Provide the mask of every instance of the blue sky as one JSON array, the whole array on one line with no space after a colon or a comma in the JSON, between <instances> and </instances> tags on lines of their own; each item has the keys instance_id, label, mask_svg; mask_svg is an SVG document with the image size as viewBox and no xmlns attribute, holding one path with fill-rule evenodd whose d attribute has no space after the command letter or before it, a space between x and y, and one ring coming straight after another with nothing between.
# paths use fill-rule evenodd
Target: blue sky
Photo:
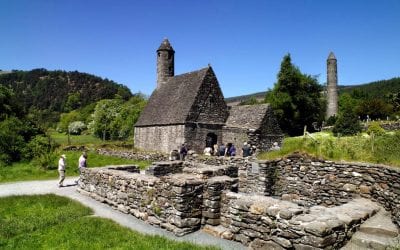
<instances>
[{"instance_id":1,"label":"blue sky","mask_svg":"<svg viewBox=\"0 0 400 250\"><path fill-rule=\"evenodd\" d=\"M326 83L326 60L330 51L334 52L338 60L338 72L339 84L357 84L400 76L400 0L343 0L329 1L309 0L243 1L205 0L161 0L153 1L117 0L0 0L0 66L1 70L44 68L51 70L76 70L107 78L128 86L132 92L140 92L149 95L156 86L156 50L166 36L175 50L175 75L199 69L211 64L217 76L225 97L240 95L263 91L273 87L283 56L290 52L294 64L304 73L318 76L321 84Z\"/></svg>"}]
</instances>

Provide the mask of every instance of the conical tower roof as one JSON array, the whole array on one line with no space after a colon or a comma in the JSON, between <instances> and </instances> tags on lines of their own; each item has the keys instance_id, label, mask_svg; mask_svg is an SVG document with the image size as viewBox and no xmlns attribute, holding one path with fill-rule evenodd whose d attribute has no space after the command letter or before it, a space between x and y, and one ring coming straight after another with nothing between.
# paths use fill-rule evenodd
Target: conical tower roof
<instances>
[{"instance_id":1,"label":"conical tower roof","mask_svg":"<svg viewBox=\"0 0 400 250\"><path fill-rule=\"evenodd\" d=\"M160 50L169 50L174 51L168 39L166 37L161 44L157 51Z\"/></svg>"},{"instance_id":2,"label":"conical tower roof","mask_svg":"<svg viewBox=\"0 0 400 250\"><path fill-rule=\"evenodd\" d=\"M328 55L328 60L332 59L336 60L336 58L333 52L330 52L329 57Z\"/></svg>"}]
</instances>

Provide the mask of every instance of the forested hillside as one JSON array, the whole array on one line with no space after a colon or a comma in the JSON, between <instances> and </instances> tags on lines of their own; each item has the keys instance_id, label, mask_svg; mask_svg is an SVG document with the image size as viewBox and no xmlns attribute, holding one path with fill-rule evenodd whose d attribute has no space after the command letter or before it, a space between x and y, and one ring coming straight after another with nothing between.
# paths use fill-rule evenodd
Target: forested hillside
<instances>
[{"instance_id":1,"label":"forested hillside","mask_svg":"<svg viewBox=\"0 0 400 250\"><path fill-rule=\"evenodd\" d=\"M400 77L396 77L398 78L394 78L387 80L382 80L368 83L359 85L347 86L343 86L339 88L340 94L347 93L354 95L352 96L357 96L364 99L367 98L378 98L387 97L391 94L398 93L400 92Z\"/></svg>"},{"instance_id":2,"label":"forested hillside","mask_svg":"<svg viewBox=\"0 0 400 250\"><path fill-rule=\"evenodd\" d=\"M25 112L29 112L28 109L46 110L49 112L55 112L57 113L66 112L83 107L102 99L115 98L116 94L126 101L133 95L127 87L107 79L103 79L99 77L92 75L75 71L70 72L62 71L49 71L45 69L35 69L30 71L23 71L15 70L9 73L0 74L0 84L13 90L15 99Z\"/></svg>"}]
</instances>

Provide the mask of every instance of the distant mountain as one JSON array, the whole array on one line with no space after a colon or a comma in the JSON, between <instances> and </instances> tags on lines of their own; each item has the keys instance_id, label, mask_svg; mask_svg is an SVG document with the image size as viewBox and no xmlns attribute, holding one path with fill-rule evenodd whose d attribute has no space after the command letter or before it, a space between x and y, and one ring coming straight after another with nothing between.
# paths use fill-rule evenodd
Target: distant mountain
<instances>
[{"instance_id":1,"label":"distant mountain","mask_svg":"<svg viewBox=\"0 0 400 250\"><path fill-rule=\"evenodd\" d=\"M252 98L254 98L258 100L258 101L266 99L265 98L265 96L267 92L266 91L264 92L259 92L252 94L237 96L233 97L225 98L226 103L231 106L238 105L239 103L244 102Z\"/></svg>"},{"instance_id":2,"label":"distant mountain","mask_svg":"<svg viewBox=\"0 0 400 250\"><path fill-rule=\"evenodd\" d=\"M392 93L400 93L400 77L396 77L388 80L384 80L376 81L368 83L356 85L341 85L338 87L339 91L339 95L345 93L349 93L357 97L362 98L382 98ZM238 96L226 98L225 99L228 105L232 106L233 105L237 105L242 102L248 101L249 99L254 98L258 100L263 100L267 92L265 91L263 92L259 92L252 94Z\"/></svg>"},{"instance_id":3,"label":"distant mountain","mask_svg":"<svg viewBox=\"0 0 400 250\"><path fill-rule=\"evenodd\" d=\"M63 71L49 71L45 69L36 69L29 71L24 71L14 70L10 72L0 71L0 84L12 88L20 105L26 110L32 107L41 110L45 110L57 112L65 112L82 107L102 99L113 98L118 95L124 99L128 99L133 95L126 86L119 84L107 79L103 79L93 75L76 71L69 72Z\"/></svg>"}]
</instances>

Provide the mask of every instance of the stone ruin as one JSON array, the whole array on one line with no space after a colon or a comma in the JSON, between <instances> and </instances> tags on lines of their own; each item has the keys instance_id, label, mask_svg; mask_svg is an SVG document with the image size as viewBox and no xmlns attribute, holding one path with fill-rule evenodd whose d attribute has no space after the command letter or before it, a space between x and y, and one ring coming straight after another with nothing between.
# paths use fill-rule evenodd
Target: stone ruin
<instances>
[{"instance_id":1,"label":"stone ruin","mask_svg":"<svg viewBox=\"0 0 400 250\"><path fill-rule=\"evenodd\" d=\"M400 170L384 166L378 165L324 161L297 154L286 158L267 161L260 161L241 158L210 158L194 161L171 161L155 162L146 171L141 171L135 166L112 166L100 168L86 169L80 179L78 191L119 210L172 232L179 237L200 229L221 238L238 241L254 249L337 249L343 247L353 236L370 232L378 233L375 228L371 229L364 222L373 219L379 214L390 212L388 225L393 225L388 229L380 229L385 236L392 238L398 236L398 229L393 223L400 225ZM384 249L375 243L373 249Z\"/></svg>"}]
</instances>

